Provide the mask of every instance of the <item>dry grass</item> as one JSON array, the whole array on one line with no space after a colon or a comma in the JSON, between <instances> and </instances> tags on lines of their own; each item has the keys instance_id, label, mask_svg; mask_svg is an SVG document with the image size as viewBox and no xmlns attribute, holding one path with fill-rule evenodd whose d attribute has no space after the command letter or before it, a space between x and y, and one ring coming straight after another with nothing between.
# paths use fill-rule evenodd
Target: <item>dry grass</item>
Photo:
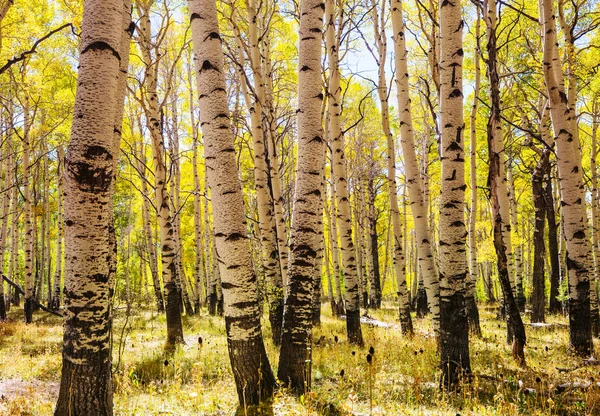
<instances>
[{"instance_id":1,"label":"dry grass","mask_svg":"<svg viewBox=\"0 0 600 416\"><path fill-rule=\"evenodd\" d=\"M411 339L404 338L396 327L390 328L363 326L365 347L357 348L345 342L345 322L331 318L328 305L323 306L322 326L314 331L313 366L313 392L296 400L284 390L278 391L273 404L274 413L282 415L349 414L370 415L370 372L372 376L373 415L569 415L600 414L600 389L579 390L558 394L554 391L559 383L600 380L599 367L584 367L568 373L560 373L555 367L575 367L581 360L569 354L567 327L537 329L527 328L528 340L526 352L529 367L523 371L512 361L510 348L505 344L505 325L488 310L481 310L483 337L471 339L471 357L474 379L457 393L445 394L437 389L438 372L435 345L429 319L415 321L417 334ZM142 312L129 319L127 327L123 330L125 319L120 313L117 317L114 334L115 410L116 415L228 415L235 411L237 400L228 359L223 319L202 315L183 319L187 344L169 358L166 366L162 349L166 331L164 317L152 312ZM0 415L48 415L52 413L60 374L60 350L62 331L60 320L38 313L35 324L27 326L20 322L22 311L12 310L9 323L0 324ZM396 325L396 311L390 303L384 310L369 312L376 319ZM278 358L278 351L267 340L267 350L275 371ZM375 350L371 371L366 356L371 345ZM553 316L548 321L565 324L566 318ZM265 321L265 338L271 335ZM203 347L198 344L198 336L203 338Z\"/></svg>"}]
</instances>

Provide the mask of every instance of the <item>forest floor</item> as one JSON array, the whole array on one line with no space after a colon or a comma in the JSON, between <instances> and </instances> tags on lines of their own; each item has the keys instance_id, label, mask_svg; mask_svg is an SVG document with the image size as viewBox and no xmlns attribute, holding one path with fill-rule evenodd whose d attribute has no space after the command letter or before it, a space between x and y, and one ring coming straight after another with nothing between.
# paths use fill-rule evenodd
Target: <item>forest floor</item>
<instances>
[{"instance_id":1,"label":"forest floor","mask_svg":"<svg viewBox=\"0 0 600 416\"><path fill-rule=\"evenodd\" d=\"M430 319L415 320L416 333L412 339L403 338L397 325L397 311L391 303L380 310L368 313L375 320L363 325L364 347L358 348L346 342L344 320L331 318L329 305L323 305L322 326L314 331L312 392L297 399L280 389L272 405L274 415L316 415L321 414L370 415L600 415L600 366L582 366L582 359L569 354L567 318L560 316L550 316L547 321L555 325L540 327L527 326L526 369L519 368L512 359L511 349L505 342L505 323L497 319L495 309L481 304L483 337L471 337L471 365L475 377L458 392L447 394L438 390L439 371ZM139 312L127 319L123 309L117 309L113 339L114 351L115 415L229 415L234 413L237 399L228 357L223 318L208 316L204 310L200 316L184 317L185 345L166 361L163 351L166 328L164 316L150 311ZM0 415L51 415L58 391L61 361L62 327L59 318L37 311L32 325L22 324L22 309L12 308L9 322L0 324ZM265 319L264 330L269 357L275 373L279 355L270 340L269 324ZM371 369L365 358L371 345L376 350ZM595 351L600 351L600 343L596 340ZM197 341L202 336L202 347Z\"/></svg>"}]
</instances>

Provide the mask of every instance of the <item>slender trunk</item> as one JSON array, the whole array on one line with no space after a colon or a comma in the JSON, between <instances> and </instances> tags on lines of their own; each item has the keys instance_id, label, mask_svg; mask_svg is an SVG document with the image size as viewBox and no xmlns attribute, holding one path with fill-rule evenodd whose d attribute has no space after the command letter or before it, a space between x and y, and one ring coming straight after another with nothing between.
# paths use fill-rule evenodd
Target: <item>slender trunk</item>
<instances>
[{"instance_id":1,"label":"slender trunk","mask_svg":"<svg viewBox=\"0 0 600 416\"><path fill-rule=\"evenodd\" d=\"M598 308L597 286L600 281L600 239L598 235L600 232L600 194L598 189L597 156L598 152L597 143L597 136L599 119L598 110L598 99L596 96L594 100L592 121L591 148L590 163L592 192L591 193L592 233L593 255L593 272L594 280L590 284L590 298L596 301L591 304L592 332L597 338L600 334L600 318Z\"/></svg>"},{"instance_id":2,"label":"slender trunk","mask_svg":"<svg viewBox=\"0 0 600 416\"><path fill-rule=\"evenodd\" d=\"M166 314L167 332L166 349L170 350L174 345L183 343L183 333L181 317L181 302L177 285L177 249L174 237L174 226L170 200L167 185L167 168L166 153L164 143L162 120L157 91L158 78L158 57L152 57L151 34L151 23L150 10L151 2L137 5L140 18L139 22L140 34L140 48L142 52L142 59L145 66L145 88L144 93L146 123L151 135L155 182L155 203L159 222L162 270L163 281L166 294Z\"/></svg>"},{"instance_id":3,"label":"slender trunk","mask_svg":"<svg viewBox=\"0 0 600 416\"><path fill-rule=\"evenodd\" d=\"M26 323L32 323L34 289L33 274L33 235L32 212L31 203L32 199L30 187L30 155L31 151L30 134L31 123L29 99L26 91L24 99L23 117L24 119L23 124L23 194L24 238L24 251L25 257L24 264L25 286L25 303L24 310Z\"/></svg>"},{"instance_id":4,"label":"slender trunk","mask_svg":"<svg viewBox=\"0 0 600 416\"><path fill-rule=\"evenodd\" d=\"M321 49L323 9L321 0L300 0L300 30L297 125L298 153L290 246L291 251L290 267L288 271L288 289L285 303L282 342L278 372L278 379L301 395L304 391L305 383L310 374L306 374L305 369L309 340L311 336L310 303L314 286L312 276L318 246L317 219L322 209L321 168L324 162L323 146L324 146L321 113L323 94L321 79Z\"/></svg>"},{"instance_id":5,"label":"slender trunk","mask_svg":"<svg viewBox=\"0 0 600 416\"><path fill-rule=\"evenodd\" d=\"M158 311L160 313L164 312L164 300L158 271L156 247L154 241L152 229L152 225L150 215L150 196L148 192L147 186L144 144L140 141L138 155L138 171L140 175L140 188L142 195L142 217L145 245L147 253L147 260L149 264L154 290L155 298ZM140 120L140 131L142 131L141 122Z\"/></svg>"},{"instance_id":6,"label":"slender trunk","mask_svg":"<svg viewBox=\"0 0 600 416\"><path fill-rule=\"evenodd\" d=\"M545 259L546 255L545 250L545 236L546 208L544 196L544 176L548 169L549 161L549 150L545 149L539 153L540 158L532 176L532 189L535 214L534 233L533 237L534 247L534 255L533 274L532 278L533 288L531 299L532 309L531 322L545 322Z\"/></svg>"},{"instance_id":7,"label":"slender trunk","mask_svg":"<svg viewBox=\"0 0 600 416\"><path fill-rule=\"evenodd\" d=\"M526 341L524 328L515 298L514 283L514 276L511 277L512 268L510 238L511 224L508 189L504 167L504 142L502 134L499 75L497 65L496 4L495 0L489 0L485 18L487 29L487 47L488 56L487 63L491 103L490 114L487 125L487 134L489 158L489 179L493 221L493 237L497 258L498 276L503 294L503 307L507 322L507 342L513 343L513 357L522 365L526 364L523 349Z\"/></svg>"},{"instance_id":8,"label":"slender trunk","mask_svg":"<svg viewBox=\"0 0 600 416\"><path fill-rule=\"evenodd\" d=\"M333 170L331 170L331 179L332 183L330 187L331 196L330 194L329 233L332 260L333 262L333 266L336 294L336 316L345 315L345 309L342 295L341 280L341 274L339 260L337 224L337 210L335 200L335 189L333 184L334 178Z\"/></svg>"},{"instance_id":9,"label":"slender trunk","mask_svg":"<svg viewBox=\"0 0 600 416\"><path fill-rule=\"evenodd\" d=\"M423 191L415 149L414 136L409 88L407 53L401 0L391 0L392 22L394 33L394 45L396 69L396 79L399 116L400 120L401 142L404 159L406 184L409 195L416 237L419 268L424 280L424 285L427 293L435 331L439 331L439 282L431 246L432 241L428 225L426 208L424 208ZM388 139L388 154L392 150ZM388 155L388 171L390 168L390 160ZM392 216L394 210L392 206Z\"/></svg>"},{"instance_id":10,"label":"slender trunk","mask_svg":"<svg viewBox=\"0 0 600 416\"><path fill-rule=\"evenodd\" d=\"M470 330L476 335L481 336L481 330L479 320L479 314L476 302L476 285L478 272L476 226L478 204L477 185L477 114L479 101L480 87L480 52L479 48L480 34L480 13L477 8L476 33L477 46L474 52L475 66L475 85L473 103L470 116L470 176L471 202L469 222L469 278L467 282L467 290L465 300L467 308Z\"/></svg>"},{"instance_id":11,"label":"slender trunk","mask_svg":"<svg viewBox=\"0 0 600 416\"><path fill-rule=\"evenodd\" d=\"M326 36L326 45L329 67L328 102L328 114L329 118L328 135L332 150L332 163L335 176L335 185L338 209L338 223L340 234L342 261L342 270L344 274L346 319L348 340L354 344L362 345L363 341L360 323L360 295L354 244L352 236L352 221L350 207L350 199L347 182L347 173L344 138L341 126L341 75L339 67L339 53L342 19L343 13L341 6L337 11L333 0L326 0L325 5L325 11L327 27ZM336 20L338 20L336 29Z\"/></svg>"},{"instance_id":12,"label":"slender trunk","mask_svg":"<svg viewBox=\"0 0 600 416\"><path fill-rule=\"evenodd\" d=\"M198 149L200 145L195 119L195 113L191 105L190 114L192 127L193 145L193 152L192 163L194 182L194 222L195 252L194 277L196 288L195 309L198 313L205 302L204 291L205 281L206 277L205 270L203 244L202 223L201 212L202 214L202 202L201 187L198 169ZM193 102L193 93L190 87L190 102Z\"/></svg>"},{"instance_id":13,"label":"slender trunk","mask_svg":"<svg viewBox=\"0 0 600 416\"><path fill-rule=\"evenodd\" d=\"M56 267L54 279L54 294L52 308L56 310L60 309L61 299L61 279L62 275L63 249L64 228L63 211L63 180L64 150L62 145L59 145L57 152L57 231L56 254Z\"/></svg>"},{"instance_id":14,"label":"slender trunk","mask_svg":"<svg viewBox=\"0 0 600 416\"><path fill-rule=\"evenodd\" d=\"M6 248L9 221L8 219L10 204L10 193L6 191L2 193L2 224L0 230L0 322L6 321L6 308L4 286L4 280L2 276L5 274L4 263L4 256ZM8 189L9 185L9 179L8 171L12 164L13 159L11 155L8 143L7 142L0 146L0 153L4 161L0 163L0 186L4 189Z\"/></svg>"},{"instance_id":15,"label":"slender trunk","mask_svg":"<svg viewBox=\"0 0 600 416\"><path fill-rule=\"evenodd\" d=\"M583 182L583 170L581 164L581 153L576 135L576 123L573 112L564 89L564 78L558 53L554 7L551 0L541 0L540 13L544 29L544 47L543 60L544 76L549 97L551 118L555 137L562 212L564 217L563 226L567 249L567 257L566 261L569 287L569 303L570 343L574 350L580 355L590 355L593 351L590 309L590 272L591 246L587 233L587 223Z\"/></svg>"},{"instance_id":16,"label":"slender trunk","mask_svg":"<svg viewBox=\"0 0 600 416\"><path fill-rule=\"evenodd\" d=\"M189 0L189 4L196 67L201 126L204 134L208 179L212 192L216 252L215 263L219 263L222 282L223 299L229 355L236 385L240 407L259 405L264 400L269 400L273 393L275 382L263 342L257 288L257 279L253 269L247 234L242 191L239 180L234 147L234 140L228 110L223 67L223 54L218 25L216 0Z\"/></svg>"},{"instance_id":17,"label":"slender trunk","mask_svg":"<svg viewBox=\"0 0 600 416\"><path fill-rule=\"evenodd\" d=\"M379 309L381 305L382 294L381 287L381 278L379 256L377 221L375 210L375 203L376 193L373 179L370 177L367 181L368 205L367 209L368 217L369 242L368 246L370 250L371 266L371 293L370 306L375 309ZM412 331L412 322L408 322L408 318L404 317L405 328L407 333ZM402 263L400 268L401 272L402 277L405 272L403 261L403 255L400 260ZM406 306L400 301L402 313L406 313ZM397 254L396 246L393 247Z\"/></svg>"}]
</instances>

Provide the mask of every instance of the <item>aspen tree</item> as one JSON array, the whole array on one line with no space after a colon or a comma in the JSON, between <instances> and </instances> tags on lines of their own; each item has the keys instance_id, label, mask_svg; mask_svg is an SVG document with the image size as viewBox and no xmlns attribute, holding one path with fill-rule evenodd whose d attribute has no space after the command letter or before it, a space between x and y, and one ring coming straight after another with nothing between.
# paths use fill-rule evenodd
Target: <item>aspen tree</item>
<instances>
[{"instance_id":1,"label":"aspen tree","mask_svg":"<svg viewBox=\"0 0 600 416\"><path fill-rule=\"evenodd\" d=\"M390 196L390 209L394 233L394 271L397 277L405 275L404 254L402 244L402 231L400 223L395 170L395 148L394 139L391 131L389 117L389 94L385 71L387 56L387 43L385 27L386 16L385 9L386 2L381 2L381 13L376 3L373 1L372 18L374 28L376 51L370 50L378 66L378 75L377 88L381 109L382 129L387 141L387 162L388 192ZM409 296L405 284L398 287L399 311L402 331L406 333L412 332L412 322L410 316L410 305L408 301ZM373 271L375 260L373 255L373 263L370 271L371 283L375 282ZM372 286L371 294L372 304L376 302L374 290ZM372 228L367 214L367 230ZM372 248L372 243L368 239L367 246ZM367 212L371 209L369 204ZM367 191L368 196L371 193Z\"/></svg>"},{"instance_id":2,"label":"aspen tree","mask_svg":"<svg viewBox=\"0 0 600 416\"><path fill-rule=\"evenodd\" d=\"M339 67L339 52L343 11L341 2L336 9L333 0L325 0L326 32L326 43L329 68L328 97L328 135L332 150L332 164L335 175L334 183L338 208L338 213L342 260L342 269L344 274L346 321L348 338L351 343L361 345L363 341L360 324L360 295L355 252L352 231L352 222L350 206L350 198L348 190L346 161L344 145L344 138L341 126L341 75Z\"/></svg>"},{"instance_id":3,"label":"aspen tree","mask_svg":"<svg viewBox=\"0 0 600 416\"><path fill-rule=\"evenodd\" d=\"M59 145L57 151L57 231L56 254L56 265L54 279L54 290L52 306L51 307L57 311L60 307L61 285L61 280L63 269L63 248L64 230L63 207L63 177L64 155L64 149L62 145Z\"/></svg>"},{"instance_id":4,"label":"aspen tree","mask_svg":"<svg viewBox=\"0 0 600 416\"><path fill-rule=\"evenodd\" d=\"M212 196L214 223L214 233L217 255L214 259L214 263L218 262L222 280L223 302L229 353L240 405L244 407L258 405L262 401L270 399L276 383L263 344L257 288L257 279L253 269L247 236L242 191L238 176L234 146L234 141L227 102L226 87L223 69L223 55L215 0L189 0L189 4L199 103L201 128L203 133L207 174Z\"/></svg>"},{"instance_id":5,"label":"aspen tree","mask_svg":"<svg viewBox=\"0 0 600 416\"><path fill-rule=\"evenodd\" d=\"M129 54L129 41L124 51L122 37L129 37L127 30L130 26L130 6L119 0L85 0L84 5L80 51L78 83L71 137L64 163L65 273L64 343L61 385L55 415L111 415L113 410L113 394L110 337L112 317L110 307L112 292L111 265L112 247L110 233L113 226L112 199L114 191L115 165L115 121L125 93L119 91L120 66L123 54Z\"/></svg>"},{"instance_id":6,"label":"aspen tree","mask_svg":"<svg viewBox=\"0 0 600 416\"><path fill-rule=\"evenodd\" d=\"M142 102L145 102L144 108L147 126L150 131L154 169L155 183L155 202L159 226L163 283L166 293L165 306L167 326L167 334L166 349L170 350L174 345L183 343L183 332L181 318L181 301L177 281L178 272L176 258L176 242L174 236L174 226L169 193L167 186L167 165L166 156L157 89L158 77L158 58L151 55L151 25L150 10L153 0L137 3L140 30L139 41L143 62L145 66L145 88L143 89Z\"/></svg>"},{"instance_id":7,"label":"aspen tree","mask_svg":"<svg viewBox=\"0 0 600 416\"><path fill-rule=\"evenodd\" d=\"M561 204L563 217L562 228L566 242L567 252L566 260L569 292L569 307L570 341L572 347L579 355L590 355L593 351L590 313L590 270L591 248L587 233L587 221L585 209L585 198L583 184L583 172L581 164L581 152L575 135L576 124L573 120L574 114L564 88L564 77L558 52L554 7L551 0L542 0L540 4L540 15L543 25L543 63L544 77L549 98L550 112L555 137Z\"/></svg>"},{"instance_id":8,"label":"aspen tree","mask_svg":"<svg viewBox=\"0 0 600 416\"><path fill-rule=\"evenodd\" d=\"M498 112L488 120L494 124L487 126L491 130L493 147L489 150L498 155L500 163L498 167L497 190L499 202L501 221L502 236L506 252L508 272L511 288L514 295L519 296L516 290L516 284L513 266L513 256L511 238L510 199L506 173L505 160L505 143L500 116L499 78L497 56L497 2L494 0L490 0L486 2L487 7L483 10L486 26L487 44L486 46L488 57L486 61L487 65L487 70L492 106L494 106L494 95L498 95L498 108L491 110ZM511 329L508 328L507 336L508 342L512 342L512 336ZM503 303L503 308L506 309L507 305Z\"/></svg>"},{"instance_id":9,"label":"aspen tree","mask_svg":"<svg viewBox=\"0 0 600 416\"><path fill-rule=\"evenodd\" d=\"M2 224L0 227L0 322L6 320L6 308L4 286L4 256L7 244L8 226L8 219L10 204L10 193L6 191L3 192L1 197L2 203ZM0 147L0 153L5 161L0 163L0 186L7 190L9 186L9 179L8 170L13 160L11 156L6 154L10 152L8 142L4 142Z\"/></svg>"},{"instance_id":10,"label":"aspen tree","mask_svg":"<svg viewBox=\"0 0 600 416\"><path fill-rule=\"evenodd\" d=\"M600 232L600 194L598 188L598 174L596 165L598 152L597 141L599 118L599 101L596 95L593 102L592 119L591 148L590 159L591 193L592 232L594 279L590 284L590 296L597 294L597 285L600 280L600 238L598 235ZM592 332L594 336L598 337L600 333L600 319L598 316L598 299L596 295L596 303L591 305L592 325Z\"/></svg>"},{"instance_id":11,"label":"aspen tree","mask_svg":"<svg viewBox=\"0 0 600 416\"><path fill-rule=\"evenodd\" d=\"M306 379L305 364L308 344L311 334L311 302L314 284L313 283L314 263L318 248L317 218L322 209L321 204L321 168L324 162L323 151L324 146L321 110L323 103L323 92L321 80L321 46L324 4L321 0L300 0L300 37L298 70L298 101L297 120L298 156L290 244L290 266L288 271L287 296L285 303L282 339L278 372L278 379L292 388L298 394L303 393Z\"/></svg>"},{"instance_id":12,"label":"aspen tree","mask_svg":"<svg viewBox=\"0 0 600 416\"><path fill-rule=\"evenodd\" d=\"M431 247L432 241L428 225L427 211L424 206L423 191L416 154L415 147L410 95L409 90L409 80L405 32L401 0L391 0L391 6L396 72L396 80L401 142L405 166L406 182L415 229L419 269L422 273L435 331L439 329L439 282ZM389 138L388 139L388 149L390 149Z\"/></svg>"},{"instance_id":13,"label":"aspen tree","mask_svg":"<svg viewBox=\"0 0 600 416\"><path fill-rule=\"evenodd\" d=\"M233 15L232 21L239 45L238 49L240 78L240 85L250 116L250 128L252 137L254 154L254 174L258 215L261 254L260 258L266 281L267 297L269 301L269 320L271 324L273 340L276 346L280 344L283 315L284 299L281 263L279 259L279 249L277 239L277 233L271 198L269 192L269 175L265 143L267 139L263 125L263 105L265 98L265 82L260 64L260 57L256 5L254 0L248 0L246 5L248 12L248 35L249 43L248 48L243 45L242 38ZM254 81L252 97L243 70L246 60L243 49L249 49L248 58Z\"/></svg>"},{"instance_id":14,"label":"aspen tree","mask_svg":"<svg viewBox=\"0 0 600 416\"><path fill-rule=\"evenodd\" d=\"M441 147L442 157L439 232L440 313L440 331L439 344L440 348L441 386L448 388L457 384L462 373L470 373L469 334L465 300L465 283L467 278L466 233L463 210L465 185L464 176L463 108L462 75L463 52L462 43L462 29L464 24L460 2L441 0L439 4L440 28L440 73Z\"/></svg>"},{"instance_id":15,"label":"aspen tree","mask_svg":"<svg viewBox=\"0 0 600 416\"><path fill-rule=\"evenodd\" d=\"M474 51L475 69L475 82L473 102L470 115L470 177L471 199L469 222L469 278L467 282L467 293L465 299L471 333L472 332L477 335L481 335L481 330L479 320L479 314L476 302L476 285L478 273L476 228L478 205L477 182L477 114L479 101L481 73L480 66L480 52L479 48L480 34L480 13L478 7L477 12L477 19L475 25L475 31L476 47Z\"/></svg>"}]
</instances>

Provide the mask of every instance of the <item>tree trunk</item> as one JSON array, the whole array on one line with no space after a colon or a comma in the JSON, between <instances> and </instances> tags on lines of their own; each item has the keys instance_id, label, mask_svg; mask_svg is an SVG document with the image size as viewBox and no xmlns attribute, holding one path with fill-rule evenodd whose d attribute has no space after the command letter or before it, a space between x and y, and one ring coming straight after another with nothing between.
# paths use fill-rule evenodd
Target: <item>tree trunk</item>
<instances>
[{"instance_id":1,"label":"tree trunk","mask_svg":"<svg viewBox=\"0 0 600 416\"><path fill-rule=\"evenodd\" d=\"M204 293L205 281L207 277L205 271L203 242L202 223L201 212L202 214L202 202L201 187L198 169L198 149L200 145L199 140L198 133L196 125L194 107L190 105L190 116L192 128L193 150L192 164L194 183L194 222L195 252L194 277L196 288L195 309L198 313L205 302ZM193 103L194 99L190 72L190 102Z\"/></svg>"},{"instance_id":2,"label":"tree trunk","mask_svg":"<svg viewBox=\"0 0 600 416\"><path fill-rule=\"evenodd\" d=\"M346 160L343 133L341 129L341 76L339 68L339 58L338 54L341 41L340 37L343 13L342 9L336 10L333 0L326 0L325 5L325 11L327 27L326 34L326 46L329 66L328 105L328 113L329 117L328 134L332 150L332 163L335 176L335 186L338 208L338 224L340 231L342 262L342 270L344 274L345 294L346 323L348 339L351 343L361 345L363 341L360 323L360 295L354 244L352 236L352 221L350 207L350 196L348 190ZM336 20L338 20L336 29Z\"/></svg>"},{"instance_id":3,"label":"tree trunk","mask_svg":"<svg viewBox=\"0 0 600 416\"><path fill-rule=\"evenodd\" d=\"M592 232L593 256L593 270L594 280L590 284L590 292L591 300L595 297L595 302L591 303L592 335L598 337L600 334L600 318L598 308L597 286L600 279L600 239L598 235L600 232L600 194L598 189L597 156L598 152L597 143L597 133L599 120L598 97L594 97L592 124L590 164L592 190L591 194Z\"/></svg>"},{"instance_id":4,"label":"tree trunk","mask_svg":"<svg viewBox=\"0 0 600 416\"><path fill-rule=\"evenodd\" d=\"M140 142L138 156L138 170L140 177L140 186L142 197L142 218L145 244L147 252L147 260L149 264L154 290L155 298L158 311L160 313L164 312L164 300L158 271L156 247L155 247L150 216L150 204L147 186L144 144ZM140 120L140 132L142 132L142 126Z\"/></svg>"},{"instance_id":5,"label":"tree trunk","mask_svg":"<svg viewBox=\"0 0 600 416\"><path fill-rule=\"evenodd\" d=\"M321 51L323 4L318 0L300 0L300 30L297 126L298 144L298 154L290 246L291 256L290 267L288 271L288 287L284 313L284 318L278 375L278 379L291 387L298 395L304 393L305 382L310 375L305 372L308 345L311 334L311 314L310 301L313 291L313 281L314 263L318 248L317 219L321 210L321 167L324 162L323 145L324 147L321 113L323 94L321 79Z\"/></svg>"},{"instance_id":6,"label":"tree trunk","mask_svg":"<svg viewBox=\"0 0 600 416\"><path fill-rule=\"evenodd\" d=\"M549 167L549 150L545 149L537 154L541 157L532 175L532 189L535 214L534 234L533 237L534 246L533 285L533 291L531 297L532 311L531 318L531 322L545 322L545 242L545 234L546 210L544 195L544 176Z\"/></svg>"},{"instance_id":7,"label":"tree trunk","mask_svg":"<svg viewBox=\"0 0 600 416\"><path fill-rule=\"evenodd\" d=\"M475 85L473 103L470 116L470 177L471 199L469 222L469 278L467 281L467 288L465 300L467 308L468 319L471 332L478 336L482 335L479 320L479 314L476 302L476 285L478 272L476 226L478 204L477 185L477 172L476 168L477 162L477 113L479 101L480 87L480 52L479 48L480 34L480 15L479 8L477 8L476 35L475 34L477 44L474 51L475 69Z\"/></svg>"},{"instance_id":8,"label":"tree trunk","mask_svg":"<svg viewBox=\"0 0 600 416\"><path fill-rule=\"evenodd\" d=\"M464 127L463 115L462 70L463 55L462 42L462 10L459 3L441 2L439 11L440 15L440 76L441 142L442 158L439 231L440 321L439 344L440 348L441 386L449 390L458 384L463 373L470 373L469 340L469 332L465 298L465 282L467 278L466 233L463 210L465 185L464 176L464 152L462 139Z\"/></svg>"},{"instance_id":9,"label":"tree trunk","mask_svg":"<svg viewBox=\"0 0 600 416\"><path fill-rule=\"evenodd\" d=\"M57 231L56 254L56 267L54 279L54 292L52 306L51 308L56 310L60 309L61 299L61 280L62 274L63 252L64 225L63 212L63 177L64 155L64 150L62 145L59 145L57 151Z\"/></svg>"},{"instance_id":10,"label":"tree trunk","mask_svg":"<svg viewBox=\"0 0 600 416\"><path fill-rule=\"evenodd\" d=\"M489 174L488 179L492 204L493 226L493 237L497 258L498 276L503 294L503 307L507 322L507 342L513 344L513 356L519 364L524 365L525 361L523 349L526 341L524 328L515 298L514 283L514 275L511 279L512 268L510 240L511 220L509 213L509 198L504 169L504 141L502 137L502 131L499 80L497 64L497 40L496 29L497 13L495 0L490 0L486 11L487 39L487 47L488 57L487 62L491 104L490 109L490 115L487 125L487 135L489 158Z\"/></svg>"},{"instance_id":11,"label":"tree trunk","mask_svg":"<svg viewBox=\"0 0 600 416\"><path fill-rule=\"evenodd\" d=\"M250 116L250 126L253 143L254 159L254 180L258 212L258 221L260 237L260 258L266 282L266 293L269 304L269 320L271 324L273 341L275 345L280 345L284 300L282 274L277 237L277 233L269 187L269 172L266 158L265 133L263 126L263 105L265 94L264 81L260 64L260 54L258 40L257 14L255 0L247 0L247 7L248 18L249 59L254 81L252 98L246 83L245 74L240 73L240 84ZM238 33L240 69L244 68L245 62L243 51L241 34Z\"/></svg>"},{"instance_id":12,"label":"tree trunk","mask_svg":"<svg viewBox=\"0 0 600 416\"><path fill-rule=\"evenodd\" d=\"M24 252L25 256L24 263L25 287L25 300L24 311L26 323L31 323L34 306L32 300L34 296L33 265L33 234L32 211L31 205L32 199L30 187L30 155L31 151L30 134L31 123L29 97L25 91L23 114L23 179L23 198L24 234Z\"/></svg>"},{"instance_id":13,"label":"tree trunk","mask_svg":"<svg viewBox=\"0 0 600 416\"><path fill-rule=\"evenodd\" d=\"M171 202L172 204L171 209L173 221L173 237L175 244L175 260L177 271L176 276L180 287L183 304L187 315L194 315L195 313L190 297L190 290L188 290L188 283L183 264L183 247L181 239L181 211L182 209L180 195L181 172L179 158L180 158L179 143L177 101L177 89L173 87L171 101L171 128L168 129L170 158L171 162L170 171L170 190L172 197Z\"/></svg>"},{"instance_id":14,"label":"tree trunk","mask_svg":"<svg viewBox=\"0 0 600 416\"><path fill-rule=\"evenodd\" d=\"M176 242L174 236L174 226L170 200L167 185L167 175L166 154L161 119L161 111L157 92L158 58L152 56L150 7L152 2L137 5L138 9L140 34L140 48L142 52L142 59L145 66L145 88L142 99L146 102L145 109L146 123L151 135L155 182L155 202L160 232L160 237L162 272L163 281L166 294L166 315L167 331L166 350L170 350L176 345L184 342L181 315L181 300L178 292L177 281Z\"/></svg>"},{"instance_id":15,"label":"tree trunk","mask_svg":"<svg viewBox=\"0 0 600 416\"><path fill-rule=\"evenodd\" d=\"M590 271L591 247L587 232L587 223L583 182L583 173L579 143L575 136L576 125L573 112L564 89L564 79L557 47L554 7L551 0L541 0L540 13L544 29L544 46L543 61L544 75L550 103L550 111L556 143L561 203L564 218L563 227L567 249L567 257L566 261L569 287L569 313L571 346L579 354L588 356L593 353L590 312Z\"/></svg>"},{"instance_id":16,"label":"tree trunk","mask_svg":"<svg viewBox=\"0 0 600 416\"><path fill-rule=\"evenodd\" d=\"M212 195L214 222L214 232L217 256L213 261L218 262L222 280L223 299L229 355L236 385L240 407L255 406L272 397L275 382L263 342L257 288L257 279L253 269L247 234L242 191L238 177L233 135L229 115L223 66L223 52L219 33L216 0L189 0L189 4L197 78L201 125L204 135L206 166Z\"/></svg>"},{"instance_id":17,"label":"tree trunk","mask_svg":"<svg viewBox=\"0 0 600 416\"><path fill-rule=\"evenodd\" d=\"M406 182L416 237L419 269L423 278L433 322L434 329L437 333L439 329L439 282L431 246L432 241L428 225L427 211L424 206L423 191L415 149L414 136L409 88L409 80L405 32L401 0L391 0L392 23L394 34L394 45L396 69L396 80L402 151L404 155ZM388 136L388 154L393 155L390 146L390 139ZM390 156L388 155L388 176L390 168ZM394 204L392 200L392 216L394 211Z\"/></svg>"},{"instance_id":18,"label":"tree trunk","mask_svg":"<svg viewBox=\"0 0 600 416\"><path fill-rule=\"evenodd\" d=\"M6 191L2 193L2 224L0 229L0 322L6 321L6 307L4 287L4 280L1 276L3 276L5 271L4 267L5 263L4 261L8 231L8 219L10 204L10 193ZM13 161L13 159L10 153L9 142L7 141L0 146L3 162L0 162L0 185L2 188L7 190L10 186L8 173Z\"/></svg>"},{"instance_id":19,"label":"tree trunk","mask_svg":"<svg viewBox=\"0 0 600 416\"><path fill-rule=\"evenodd\" d=\"M370 287L371 291L370 304L371 308L378 309L381 307L382 293L381 289L382 285L382 281L380 268L379 255L377 223L375 203L376 193L373 178L368 178L367 182L368 206L366 210L367 214L368 230L369 234L368 239L368 247L370 251L371 267L371 272ZM402 265L403 274L404 272L404 265Z\"/></svg>"},{"instance_id":20,"label":"tree trunk","mask_svg":"<svg viewBox=\"0 0 600 416\"><path fill-rule=\"evenodd\" d=\"M330 188L330 197L329 234L335 284L336 294L336 312L335 316L340 316L345 314L345 309L342 295L341 280L341 275L339 261L338 241L337 226L337 210L335 200L335 189L333 184L334 180L333 166L331 164L331 178L332 182Z\"/></svg>"},{"instance_id":21,"label":"tree trunk","mask_svg":"<svg viewBox=\"0 0 600 416\"><path fill-rule=\"evenodd\" d=\"M112 248L110 234L113 227L112 200L114 191L115 165L115 129L120 128L115 122L122 110L125 91L119 91L119 78L127 76L121 65L129 54L130 3L116 0L86 0L84 4L78 82L71 138L64 166L65 216L65 310L63 357L61 385L55 415L113 415L113 388L111 374L111 347L110 338L112 319L110 302L113 292L110 260Z\"/></svg>"}]
</instances>

